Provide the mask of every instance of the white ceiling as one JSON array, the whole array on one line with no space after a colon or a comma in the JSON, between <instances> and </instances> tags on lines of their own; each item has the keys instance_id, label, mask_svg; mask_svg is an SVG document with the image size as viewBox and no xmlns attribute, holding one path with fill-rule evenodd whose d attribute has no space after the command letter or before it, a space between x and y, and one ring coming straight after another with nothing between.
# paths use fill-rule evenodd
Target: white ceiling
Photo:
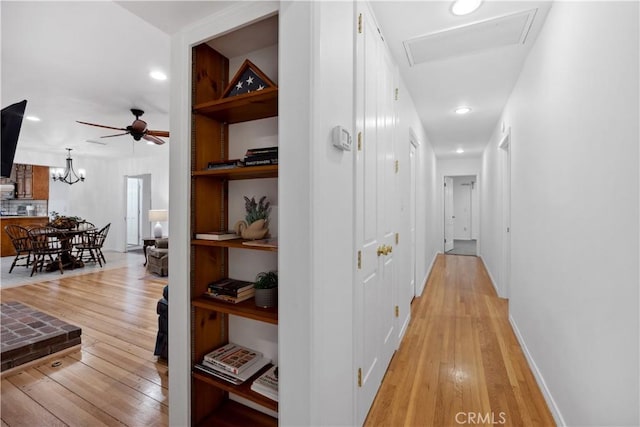
<instances>
[{"instance_id":1,"label":"white ceiling","mask_svg":"<svg viewBox=\"0 0 640 427\"><path fill-rule=\"evenodd\" d=\"M111 130L77 124L78 120L124 128L135 119L128 110L134 106L145 111L143 118L153 130L169 130L169 89L172 77L163 82L154 81L147 76L153 68L169 72L170 35L231 4L227 1L177 1L21 2L1 1L2 67L0 100L3 107L23 99L28 99L27 114L39 116L42 122L24 122L19 144L21 148L65 154L64 147L74 148L74 154L109 157L153 155L169 146L149 146L144 141L136 142L129 136L101 139ZM372 5L383 35L395 59L438 157L453 156L456 148L465 148L465 156L477 156L485 146L519 73L525 57L550 6L549 2L503 1L486 1L477 11L466 17L456 17L449 12L450 1L373 1ZM409 66L403 44L405 40L533 8L540 8L524 45L501 47L491 50ZM456 116L452 110L461 103L473 107L473 112L465 116ZM88 144L87 140L106 142L108 145Z\"/></svg>"},{"instance_id":2,"label":"white ceiling","mask_svg":"<svg viewBox=\"0 0 640 427\"><path fill-rule=\"evenodd\" d=\"M464 157L478 157L486 145L498 121L506 101L517 79L527 53L543 23L551 3L547 1L495 1L485 0L478 10L466 16L455 16L450 11L452 1L373 1L372 6L383 36L399 66L401 76L406 84L431 142L439 158L460 156L455 153L457 148L465 149ZM524 45L501 46L497 48L410 66L403 44L406 40L534 8L539 8ZM464 116L456 115L453 110L460 105L470 106L474 111Z\"/></svg>"}]
</instances>

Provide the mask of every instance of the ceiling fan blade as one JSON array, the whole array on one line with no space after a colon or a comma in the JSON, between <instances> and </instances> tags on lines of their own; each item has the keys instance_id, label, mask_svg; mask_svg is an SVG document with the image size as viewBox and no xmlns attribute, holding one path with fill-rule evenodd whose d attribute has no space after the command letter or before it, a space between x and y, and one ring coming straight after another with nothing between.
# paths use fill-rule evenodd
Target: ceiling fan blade
<instances>
[{"instance_id":1,"label":"ceiling fan blade","mask_svg":"<svg viewBox=\"0 0 640 427\"><path fill-rule=\"evenodd\" d=\"M157 137L152 135L147 134L141 137L146 140L154 143L158 145L161 145L165 143L166 142Z\"/></svg>"},{"instance_id":2,"label":"ceiling fan blade","mask_svg":"<svg viewBox=\"0 0 640 427\"><path fill-rule=\"evenodd\" d=\"M120 130L127 130L124 128L120 128L108 126L97 124L79 121L76 122L83 124L88 125L105 128L109 129Z\"/></svg>"},{"instance_id":3,"label":"ceiling fan blade","mask_svg":"<svg viewBox=\"0 0 640 427\"><path fill-rule=\"evenodd\" d=\"M101 136L101 138L118 137L116 136L128 135L129 133L130 132L127 132L118 134L111 135Z\"/></svg>"},{"instance_id":4,"label":"ceiling fan blade","mask_svg":"<svg viewBox=\"0 0 640 427\"><path fill-rule=\"evenodd\" d=\"M160 137L169 137L169 131L151 130L147 130L147 135L150 135Z\"/></svg>"},{"instance_id":5,"label":"ceiling fan blade","mask_svg":"<svg viewBox=\"0 0 640 427\"><path fill-rule=\"evenodd\" d=\"M155 144L160 145L164 144L165 142L165 141L155 136L146 134L147 135L143 135L142 138Z\"/></svg>"}]
</instances>

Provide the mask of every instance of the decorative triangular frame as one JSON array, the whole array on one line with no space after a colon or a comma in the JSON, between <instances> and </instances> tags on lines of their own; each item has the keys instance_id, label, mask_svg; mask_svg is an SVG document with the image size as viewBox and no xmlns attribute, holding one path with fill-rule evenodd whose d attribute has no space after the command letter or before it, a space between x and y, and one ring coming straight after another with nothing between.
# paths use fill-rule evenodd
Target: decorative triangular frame
<instances>
[{"instance_id":1,"label":"decorative triangular frame","mask_svg":"<svg viewBox=\"0 0 640 427\"><path fill-rule=\"evenodd\" d=\"M242 76L246 70L250 68L260 79L268 85L262 90L271 89L277 89L277 85L262 72L257 66L247 59L241 66L225 89L221 98L221 99L228 98L230 93L237 84ZM234 95L233 97L251 95L256 92L247 93L238 95Z\"/></svg>"}]
</instances>

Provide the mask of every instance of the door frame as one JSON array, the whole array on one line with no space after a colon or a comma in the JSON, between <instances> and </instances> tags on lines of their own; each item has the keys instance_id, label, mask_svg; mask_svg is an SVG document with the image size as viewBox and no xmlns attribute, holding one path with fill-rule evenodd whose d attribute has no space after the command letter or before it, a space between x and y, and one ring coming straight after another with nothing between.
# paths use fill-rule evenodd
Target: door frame
<instances>
[{"instance_id":1,"label":"door frame","mask_svg":"<svg viewBox=\"0 0 640 427\"><path fill-rule=\"evenodd\" d=\"M123 218L124 222L123 233L124 237L123 244L123 252L128 252L128 250L139 249L142 245L142 240L138 246L129 247L128 242L128 229L127 224L128 202L128 181L130 178L134 179L138 179L142 182L140 196L140 212L138 220L139 224L140 234L139 238L142 239L147 235L151 235L151 223L149 222L148 213L151 206L151 174L140 174L136 175L124 175L124 214ZM144 224L150 224L146 234Z\"/></svg>"},{"instance_id":2,"label":"door frame","mask_svg":"<svg viewBox=\"0 0 640 427\"><path fill-rule=\"evenodd\" d=\"M454 173L450 174L444 173L441 177L442 190L441 197L442 207L441 211L442 215L442 240L441 238L442 246L442 253L446 254L444 238L445 233L446 221L445 213L446 208L445 193L445 178L466 177L472 176L475 177L475 187L471 190L478 192L476 197L478 201L477 205L478 225L479 230L482 222L481 197L481 174L476 171L470 171L467 173ZM480 256L481 239L481 235L479 232L476 241L476 256ZM473 204L473 192L471 195ZM473 222L473 218L471 218L471 225ZM473 231L471 234L473 240ZM473 211L473 205L471 208Z\"/></svg>"}]
</instances>

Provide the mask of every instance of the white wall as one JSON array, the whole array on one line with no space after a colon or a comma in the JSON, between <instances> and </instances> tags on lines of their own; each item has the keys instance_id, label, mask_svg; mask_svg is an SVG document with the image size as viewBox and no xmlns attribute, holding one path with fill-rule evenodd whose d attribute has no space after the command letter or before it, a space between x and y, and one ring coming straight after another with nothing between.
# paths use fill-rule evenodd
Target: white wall
<instances>
[{"instance_id":1,"label":"white wall","mask_svg":"<svg viewBox=\"0 0 640 427\"><path fill-rule=\"evenodd\" d=\"M504 112L506 128L511 128L512 166L512 192L510 309L513 324L559 424L590 426L639 425L639 272L639 146L638 105L639 23L637 2L556 2L548 15L545 25L526 62ZM482 256L494 279L502 268L500 226L501 180L499 143L503 135L499 124L483 156L482 227Z\"/></svg>"},{"instance_id":2,"label":"white wall","mask_svg":"<svg viewBox=\"0 0 640 427\"><path fill-rule=\"evenodd\" d=\"M126 175L139 175L147 173L151 174L151 209L168 209L169 183L169 150L167 146L157 146L157 154L152 157L128 157L124 154L122 159L107 159L72 155L75 170L82 168L87 171L86 181L70 185L58 182L50 182L50 192L49 211L55 210L61 214L81 217L93 223L99 228L111 222L110 230L104 248L108 250L124 251L126 244L126 228L124 219L126 215ZM17 149L14 162L55 167L65 167L66 152L59 155ZM163 223L164 234L169 232L168 223Z\"/></svg>"}]
</instances>

